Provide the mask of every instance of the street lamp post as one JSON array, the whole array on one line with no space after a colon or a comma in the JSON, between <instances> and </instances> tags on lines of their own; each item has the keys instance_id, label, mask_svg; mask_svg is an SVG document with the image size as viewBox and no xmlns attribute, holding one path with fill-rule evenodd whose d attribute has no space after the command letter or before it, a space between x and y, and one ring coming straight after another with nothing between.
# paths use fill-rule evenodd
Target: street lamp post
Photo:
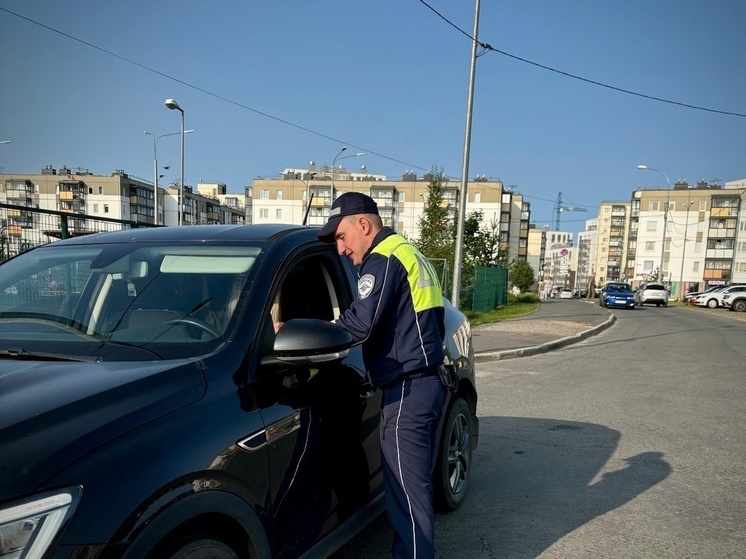
<instances>
[{"instance_id":1,"label":"street lamp post","mask_svg":"<svg viewBox=\"0 0 746 559\"><path fill-rule=\"evenodd\" d=\"M691 206L696 202L693 201L688 201L686 208L686 216L684 234L683 243L682 260L680 270L680 281L681 287L679 299L680 301L684 301L685 292L683 275L686 252L687 234L688 230L689 214Z\"/></svg>"},{"instance_id":2,"label":"street lamp post","mask_svg":"<svg viewBox=\"0 0 746 559\"><path fill-rule=\"evenodd\" d=\"M168 133L157 136L148 131L144 131L144 133L153 137L153 149L154 183L154 211L155 215L154 220L155 225L159 225L158 206L158 185L159 179L157 159L157 143L159 139L168 136L179 135L181 132ZM194 130L185 130L184 134L195 132Z\"/></svg>"},{"instance_id":3,"label":"street lamp post","mask_svg":"<svg viewBox=\"0 0 746 559\"><path fill-rule=\"evenodd\" d=\"M335 197L334 192L334 176L336 161L339 159L344 159L361 156L365 155L365 152L361 152L350 155L344 157L340 157L344 151L348 149L346 146L341 148L340 152L334 157L331 172L331 191L332 201Z\"/></svg>"},{"instance_id":4,"label":"street lamp post","mask_svg":"<svg viewBox=\"0 0 746 559\"><path fill-rule=\"evenodd\" d=\"M644 165L638 165L637 170L646 170L658 172L663 175L667 183L667 195L664 210L663 233L659 273L661 283L664 283L663 276L663 270L665 247L665 243L667 224L668 209L670 192L670 181L667 175L661 170Z\"/></svg>"},{"instance_id":5,"label":"street lamp post","mask_svg":"<svg viewBox=\"0 0 746 559\"><path fill-rule=\"evenodd\" d=\"M184 178L184 141L185 129L184 131L185 117L184 111L174 99L168 99L164 102L168 109L180 111L181 115L181 174L178 199L178 225L182 226L182 208L183 200Z\"/></svg>"}]
</instances>

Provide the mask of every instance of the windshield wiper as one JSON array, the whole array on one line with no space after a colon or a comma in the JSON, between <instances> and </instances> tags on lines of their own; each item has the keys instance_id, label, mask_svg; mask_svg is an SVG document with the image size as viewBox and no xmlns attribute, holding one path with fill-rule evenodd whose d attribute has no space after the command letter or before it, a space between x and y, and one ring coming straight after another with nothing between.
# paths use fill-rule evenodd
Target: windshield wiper
<instances>
[{"instance_id":1,"label":"windshield wiper","mask_svg":"<svg viewBox=\"0 0 746 559\"><path fill-rule=\"evenodd\" d=\"M61 361L84 362L100 362L104 360L99 356L83 356L41 352L28 351L22 348L9 348L4 350L0 350L0 358L23 359L47 361Z\"/></svg>"}]
</instances>

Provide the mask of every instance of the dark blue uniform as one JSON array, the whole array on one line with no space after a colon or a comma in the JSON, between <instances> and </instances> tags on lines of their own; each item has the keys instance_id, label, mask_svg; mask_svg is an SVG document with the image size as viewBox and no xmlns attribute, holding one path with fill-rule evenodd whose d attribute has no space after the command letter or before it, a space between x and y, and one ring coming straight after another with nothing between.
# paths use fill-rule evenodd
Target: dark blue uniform
<instances>
[{"instance_id":1,"label":"dark blue uniform","mask_svg":"<svg viewBox=\"0 0 746 559\"><path fill-rule=\"evenodd\" d=\"M434 523L432 503L432 474L437 443L437 431L447 391L437 373L437 366L444 362L443 343L445 330L443 298L436 274L428 260L414 247L390 228L383 228L376 236L360 267L358 286L358 298L336 322L347 330L356 341L363 343L363 354L371 384L382 388L383 397L380 435L386 491L387 512L395 532L393 554L396 559L432 559L434 555Z\"/></svg>"}]
</instances>

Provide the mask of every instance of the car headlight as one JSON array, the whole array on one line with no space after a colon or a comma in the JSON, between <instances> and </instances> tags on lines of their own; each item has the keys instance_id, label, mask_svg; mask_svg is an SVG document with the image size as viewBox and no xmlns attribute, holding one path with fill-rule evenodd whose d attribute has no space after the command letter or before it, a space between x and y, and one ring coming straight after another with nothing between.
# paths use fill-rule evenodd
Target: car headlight
<instances>
[{"instance_id":1,"label":"car headlight","mask_svg":"<svg viewBox=\"0 0 746 559\"><path fill-rule=\"evenodd\" d=\"M80 496L81 492L80 488L71 488L55 492L36 496L19 503L11 503L0 510L0 556L4 559L34 559L42 557L58 534L65 520L71 515Z\"/></svg>"}]
</instances>

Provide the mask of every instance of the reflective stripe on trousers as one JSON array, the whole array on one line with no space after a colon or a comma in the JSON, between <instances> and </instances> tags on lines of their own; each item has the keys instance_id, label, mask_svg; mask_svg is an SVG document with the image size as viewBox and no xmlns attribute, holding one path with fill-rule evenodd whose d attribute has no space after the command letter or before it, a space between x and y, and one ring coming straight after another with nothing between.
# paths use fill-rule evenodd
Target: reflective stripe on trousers
<instances>
[{"instance_id":1,"label":"reflective stripe on trousers","mask_svg":"<svg viewBox=\"0 0 746 559\"><path fill-rule=\"evenodd\" d=\"M437 374L420 378L407 378L383 388L383 399L380 437L386 496L386 505L388 517L394 530L393 555L394 559L434 559L434 527L432 474L437 446L437 431L446 395L446 390Z\"/></svg>"}]
</instances>

